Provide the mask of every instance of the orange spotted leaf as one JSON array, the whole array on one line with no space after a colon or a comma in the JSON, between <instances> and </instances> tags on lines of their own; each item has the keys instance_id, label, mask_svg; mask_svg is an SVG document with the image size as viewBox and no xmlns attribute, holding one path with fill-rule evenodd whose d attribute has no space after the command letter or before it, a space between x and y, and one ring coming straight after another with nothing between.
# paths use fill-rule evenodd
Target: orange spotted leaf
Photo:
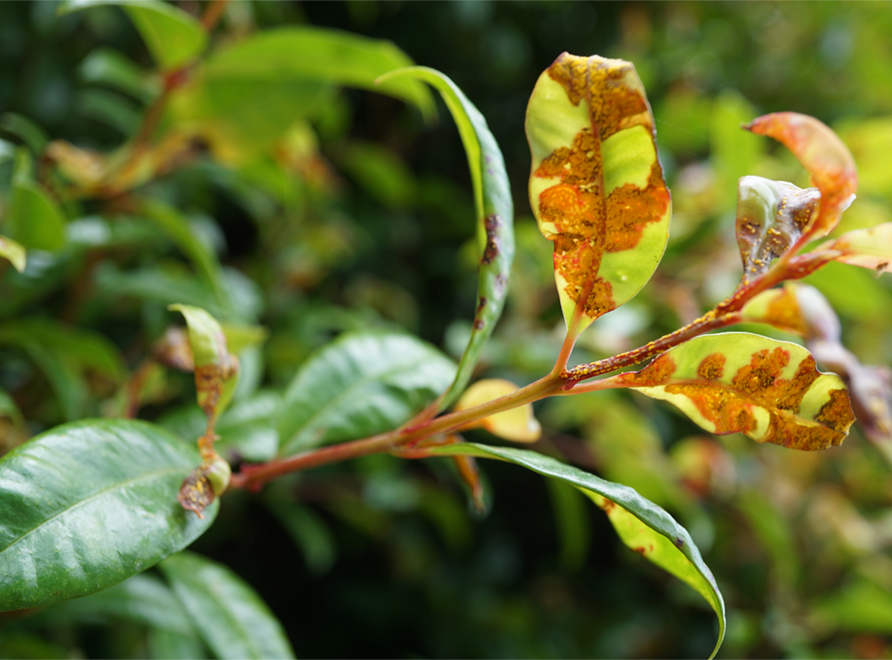
<instances>
[{"instance_id":1,"label":"orange spotted leaf","mask_svg":"<svg viewBox=\"0 0 892 660\"><path fill-rule=\"evenodd\" d=\"M719 435L740 432L755 440L803 450L823 449L842 443L854 418L847 388L838 375L818 372L814 357L800 346L747 333L722 333L701 336L668 351L657 358L641 371L621 374L610 379L612 386L633 388L650 397L669 401L704 429Z\"/></svg>"},{"instance_id":2,"label":"orange spotted leaf","mask_svg":"<svg viewBox=\"0 0 892 660\"><path fill-rule=\"evenodd\" d=\"M564 53L540 76L530 100L526 117L526 130L532 154L529 192L532 208L542 234L554 243L555 277L565 319L576 334L597 318L631 299L651 277L662 256L667 240L671 206L670 197L657 156L653 116L643 87L631 62L594 57L579 57Z\"/></svg>"},{"instance_id":3,"label":"orange spotted leaf","mask_svg":"<svg viewBox=\"0 0 892 660\"><path fill-rule=\"evenodd\" d=\"M757 118L743 127L754 133L771 137L785 145L797 158L810 174L812 182L820 191L821 201L817 212L809 227L804 233L803 241L827 235L838 223L841 212L850 204L857 187L857 170L851 153L838 136L827 126L813 117L792 112L778 112Z\"/></svg>"},{"instance_id":4,"label":"orange spotted leaf","mask_svg":"<svg viewBox=\"0 0 892 660\"><path fill-rule=\"evenodd\" d=\"M768 270L772 261L792 248L802 235L820 204L821 194L817 188L801 189L789 183L771 180L755 176L745 176L739 179L736 232L744 268L744 282L754 279Z\"/></svg>"}]
</instances>

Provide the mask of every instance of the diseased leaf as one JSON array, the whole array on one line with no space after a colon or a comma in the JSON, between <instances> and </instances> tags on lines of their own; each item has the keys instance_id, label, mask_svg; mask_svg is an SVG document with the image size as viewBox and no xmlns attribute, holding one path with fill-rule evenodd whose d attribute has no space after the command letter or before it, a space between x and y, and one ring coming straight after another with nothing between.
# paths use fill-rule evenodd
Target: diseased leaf
<instances>
[{"instance_id":1,"label":"diseased leaf","mask_svg":"<svg viewBox=\"0 0 892 660\"><path fill-rule=\"evenodd\" d=\"M843 253L835 259L841 262L874 270L878 275L887 272L892 272L892 223L885 223L872 228L855 230L844 234L837 238L822 245L821 249L835 250Z\"/></svg>"},{"instance_id":2,"label":"diseased leaf","mask_svg":"<svg viewBox=\"0 0 892 660\"><path fill-rule=\"evenodd\" d=\"M606 513L621 539L627 546L689 585L707 601L718 617L719 628L718 639L711 657L715 655L723 640L725 627L725 611L723 599L714 578L689 534L664 510L641 496L632 488L607 481L578 469L532 451L466 443L430 448L430 454L447 456L460 455L499 459L526 467L542 475L554 478L576 487L589 497Z\"/></svg>"},{"instance_id":3,"label":"diseased leaf","mask_svg":"<svg viewBox=\"0 0 892 660\"><path fill-rule=\"evenodd\" d=\"M381 332L346 333L314 354L304 363L285 393L277 423L281 444L279 454L285 456L323 444L354 439L394 429L409 419L448 388L455 375L455 365L433 347L410 335Z\"/></svg>"},{"instance_id":4,"label":"diseased leaf","mask_svg":"<svg viewBox=\"0 0 892 660\"><path fill-rule=\"evenodd\" d=\"M657 158L653 117L641 83L631 63L594 56L586 58L563 54L540 76L528 105L525 128L533 155L529 190L531 206L544 236L554 242L555 277L566 322L571 326L579 304L579 327L569 327L576 334L594 320L631 299L653 275L666 246L671 208L670 196Z\"/></svg>"},{"instance_id":5,"label":"diseased leaf","mask_svg":"<svg viewBox=\"0 0 892 660\"><path fill-rule=\"evenodd\" d=\"M740 432L759 442L769 442L794 449L815 450L841 444L854 420L848 393L844 383L837 375L818 372L813 356L800 346L747 333L719 333L695 338L662 354L641 371L622 374L608 379L613 387L630 387L650 397L669 401L704 429L718 435Z\"/></svg>"},{"instance_id":6,"label":"diseased leaf","mask_svg":"<svg viewBox=\"0 0 892 660\"><path fill-rule=\"evenodd\" d=\"M798 240L808 225L820 203L821 195L817 188L801 189L789 183L771 180L755 176L745 176L740 178L738 185L736 232L744 268L744 284L768 271L773 260L787 252Z\"/></svg>"},{"instance_id":7,"label":"diseased leaf","mask_svg":"<svg viewBox=\"0 0 892 660\"><path fill-rule=\"evenodd\" d=\"M173 556L161 563L160 567L202 638L218 658L227 659L251 658L261 660L268 658L293 658L294 654L281 626L255 591L245 582L226 567L195 554L184 552Z\"/></svg>"},{"instance_id":8,"label":"diseased leaf","mask_svg":"<svg viewBox=\"0 0 892 660\"><path fill-rule=\"evenodd\" d=\"M851 153L835 133L823 123L812 117L792 112L781 112L764 115L743 126L754 133L771 137L782 143L791 151L810 174L812 182L820 191L821 201L817 213L804 233L803 242L827 235L838 224L840 215L850 203L857 188L857 171Z\"/></svg>"},{"instance_id":9,"label":"diseased leaf","mask_svg":"<svg viewBox=\"0 0 892 660\"><path fill-rule=\"evenodd\" d=\"M61 8L60 13L67 13L84 9L98 5L116 5L121 6L133 22L147 46L154 60L162 70L168 71L181 67L195 58L206 48L208 39L207 34L199 21L189 14L171 4L157 0L140 0L135 2L126 0L69 0Z\"/></svg>"},{"instance_id":10,"label":"diseased leaf","mask_svg":"<svg viewBox=\"0 0 892 660\"><path fill-rule=\"evenodd\" d=\"M89 420L57 427L14 449L0 460L0 510L4 511L0 537L0 612L76 598L104 589L148 568L169 555L184 548L205 531L217 513L216 505L207 511L204 521L187 513L174 500L181 480L199 460L197 451L165 431L147 423L128 420Z\"/></svg>"},{"instance_id":11,"label":"diseased leaf","mask_svg":"<svg viewBox=\"0 0 892 660\"><path fill-rule=\"evenodd\" d=\"M238 363L236 358L228 352L226 338L219 323L203 309L186 305L174 304L169 309L181 312L187 320L189 340L193 358L198 403L209 419L208 432L212 433L217 419L229 403L237 382Z\"/></svg>"},{"instance_id":12,"label":"diseased leaf","mask_svg":"<svg viewBox=\"0 0 892 660\"><path fill-rule=\"evenodd\" d=\"M494 435L511 441L528 443L537 441L541 435L541 427L533 412L532 404L526 404L479 420L465 426L461 430L482 427ZM503 379L485 379L475 383L463 393L455 407L456 411L468 409L510 394L518 389L515 384Z\"/></svg>"},{"instance_id":13,"label":"diseased leaf","mask_svg":"<svg viewBox=\"0 0 892 660\"><path fill-rule=\"evenodd\" d=\"M744 320L765 323L799 335L806 339L808 348L821 365L834 370L848 386L854 412L860 427L868 438L892 454L892 371L886 365L863 365L856 356L842 344L840 323L831 305L816 288L800 283L788 283L781 289L773 289L758 295L743 308L741 313Z\"/></svg>"},{"instance_id":14,"label":"diseased leaf","mask_svg":"<svg viewBox=\"0 0 892 660\"><path fill-rule=\"evenodd\" d=\"M19 273L24 271L26 264L26 251L22 245L16 241L7 237L0 236L0 256L8 260Z\"/></svg>"},{"instance_id":15,"label":"diseased leaf","mask_svg":"<svg viewBox=\"0 0 892 660\"><path fill-rule=\"evenodd\" d=\"M458 128L468 160L474 192L480 254L477 307L468 344L461 358L454 383L440 401L439 410L445 409L458 397L468 384L485 345L501 315L507 295L508 280L514 255L513 205L509 181L501 151L484 118L458 87L442 73L425 67L411 67L383 76L380 81L409 77L425 81L440 92Z\"/></svg>"}]
</instances>

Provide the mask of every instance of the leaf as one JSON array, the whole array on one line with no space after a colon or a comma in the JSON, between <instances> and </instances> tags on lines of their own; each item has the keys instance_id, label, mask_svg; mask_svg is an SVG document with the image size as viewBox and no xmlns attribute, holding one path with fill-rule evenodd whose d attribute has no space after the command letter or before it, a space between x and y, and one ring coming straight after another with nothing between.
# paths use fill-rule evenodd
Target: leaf
<instances>
[{"instance_id":1,"label":"leaf","mask_svg":"<svg viewBox=\"0 0 892 660\"><path fill-rule=\"evenodd\" d=\"M224 160L242 160L266 149L298 120L324 112L334 85L345 85L362 88L399 98L418 107L425 117L431 116L435 108L432 97L424 85L412 80L396 80L377 87L373 82L383 74L394 69L411 65L411 59L391 43L321 28L304 26L300 27L282 27L255 34L211 55L196 73L192 83L177 91L172 100L172 113L181 125L189 126L206 137Z\"/></svg>"},{"instance_id":2,"label":"leaf","mask_svg":"<svg viewBox=\"0 0 892 660\"><path fill-rule=\"evenodd\" d=\"M874 582L863 578L857 578L829 596L820 599L813 605L809 615L810 623L815 626L854 633L871 633L881 635L892 635L892 593Z\"/></svg>"},{"instance_id":3,"label":"leaf","mask_svg":"<svg viewBox=\"0 0 892 660\"><path fill-rule=\"evenodd\" d=\"M514 230L514 213L510 185L501 151L483 116L452 80L436 70L424 67L412 67L396 71L382 77L379 81L388 81L406 77L416 78L428 83L440 92L458 128L468 160L474 192L480 254L477 306L469 340L459 364L455 380L439 403L439 410L445 409L464 391L478 362L483 349L501 315L507 295L508 281L515 251Z\"/></svg>"},{"instance_id":4,"label":"leaf","mask_svg":"<svg viewBox=\"0 0 892 660\"><path fill-rule=\"evenodd\" d=\"M887 272L892 272L892 223L885 223L875 227L847 232L833 241L829 241L821 246L822 250L835 250L843 253L835 259L844 263L871 269L878 275Z\"/></svg>"},{"instance_id":5,"label":"leaf","mask_svg":"<svg viewBox=\"0 0 892 660\"><path fill-rule=\"evenodd\" d=\"M228 659L249 658L293 658L294 654L281 626L258 595L249 585L227 568L193 553L183 552L169 558L160 564L160 568L183 605L202 638L218 658Z\"/></svg>"},{"instance_id":6,"label":"leaf","mask_svg":"<svg viewBox=\"0 0 892 660\"><path fill-rule=\"evenodd\" d=\"M145 42L154 60L162 70L169 71L184 66L197 57L207 47L208 37L200 22L188 13L168 3L155 0L139 0L135 2L124 0L68 0L59 11L63 14L99 5L119 5L127 13Z\"/></svg>"},{"instance_id":7,"label":"leaf","mask_svg":"<svg viewBox=\"0 0 892 660\"><path fill-rule=\"evenodd\" d=\"M479 420L465 426L461 430L481 427L498 437L516 442L536 442L541 437L541 426L534 416L532 404L526 404ZM514 383L503 379L485 379L475 383L463 393L455 407L456 411L468 409L507 395L519 389Z\"/></svg>"},{"instance_id":8,"label":"leaf","mask_svg":"<svg viewBox=\"0 0 892 660\"><path fill-rule=\"evenodd\" d=\"M850 203L857 188L857 172L854 161L848 149L831 129L815 118L792 112L778 112L759 117L743 127L754 133L771 137L782 143L791 151L810 174L812 182L820 191L821 202L817 213L804 233L802 242L827 235L838 224L840 215Z\"/></svg>"},{"instance_id":9,"label":"leaf","mask_svg":"<svg viewBox=\"0 0 892 660\"><path fill-rule=\"evenodd\" d=\"M33 154L41 154L48 141L48 138L44 130L37 124L28 118L18 114L12 113L5 113L0 116L0 130L16 136L24 142L24 143Z\"/></svg>"},{"instance_id":10,"label":"leaf","mask_svg":"<svg viewBox=\"0 0 892 660\"><path fill-rule=\"evenodd\" d=\"M650 397L669 401L705 430L721 435L739 431L758 442L769 442L794 449L815 450L841 444L854 420L846 387L838 376L819 372L813 357L801 346L746 333L720 333L698 337L664 353L639 372L630 372L607 379L611 387L630 387Z\"/></svg>"},{"instance_id":11,"label":"leaf","mask_svg":"<svg viewBox=\"0 0 892 660\"><path fill-rule=\"evenodd\" d=\"M81 80L87 83L107 86L126 93L139 100L146 102L152 99L158 91L142 70L126 56L115 49L102 47L91 51L84 59L78 67L78 73Z\"/></svg>"},{"instance_id":12,"label":"leaf","mask_svg":"<svg viewBox=\"0 0 892 660\"><path fill-rule=\"evenodd\" d=\"M125 620L143 624L151 628L164 630L185 635L192 633L192 627L180 602L168 586L158 578L147 574L139 574L109 588L87 596L59 603L39 614L57 625L61 623L84 623L97 624Z\"/></svg>"},{"instance_id":13,"label":"leaf","mask_svg":"<svg viewBox=\"0 0 892 660\"><path fill-rule=\"evenodd\" d=\"M7 237L0 236L0 256L8 260L19 273L24 271L26 264L26 252L23 246L16 241Z\"/></svg>"},{"instance_id":14,"label":"leaf","mask_svg":"<svg viewBox=\"0 0 892 660\"><path fill-rule=\"evenodd\" d=\"M229 403L236 385L238 368L237 359L228 352L225 336L219 323L202 308L179 304L173 304L168 309L181 312L186 319L193 359L198 403L208 418L208 432L213 432L217 419Z\"/></svg>"},{"instance_id":15,"label":"leaf","mask_svg":"<svg viewBox=\"0 0 892 660\"><path fill-rule=\"evenodd\" d=\"M16 448L0 460L0 510L4 511L0 540L0 611L16 610L78 597L102 590L148 568L169 555L184 548L205 531L217 514L214 506L203 521L181 509L175 498L180 482L199 459L196 450L159 428L143 422L127 420L89 420L57 427Z\"/></svg>"},{"instance_id":16,"label":"leaf","mask_svg":"<svg viewBox=\"0 0 892 660\"><path fill-rule=\"evenodd\" d=\"M322 444L354 439L394 429L407 420L449 387L455 375L455 365L433 347L410 335L381 332L357 332L344 334L312 355L303 365L286 391L276 425L281 439L280 455L287 456Z\"/></svg>"},{"instance_id":17,"label":"leaf","mask_svg":"<svg viewBox=\"0 0 892 660\"><path fill-rule=\"evenodd\" d=\"M755 176L745 176L740 178L738 185L736 232L744 268L744 284L766 272L774 259L786 253L799 239L813 217L820 203L821 195L817 188L801 189L789 183L771 180Z\"/></svg>"},{"instance_id":18,"label":"leaf","mask_svg":"<svg viewBox=\"0 0 892 660\"><path fill-rule=\"evenodd\" d=\"M532 163L529 192L531 204L542 234L554 243L555 278L566 323L571 333L577 334L594 320L631 299L651 277L660 260L667 242L671 203L656 151L654 122L644 89L631 63L598 57L582 58L564 53L541 75L532 94L526 115L526 130L532 154ZM573 318L579 313L578 327Z\"/></svg>"},{"instance_id":19,"label":"leaf","mask_svg":"<svg viewBox=\"0 0 892 660\"><path fill-rule=\"evenodd\" d=\"M16 177L13 183L11 197L6 220L6 227L10 237L27 249L37 249L49 251L56 251L62 248L66 242L65 217L61 208L45 189L34 181Z\"/></svg>"},{"instance_id":20,"label":"leaf","mask_svg":"<svg viewBox=\"0 0 892 660\"><path fill-rule=\"evenodd\" d=\"M859 424L867 438L892 452L892 372L886 365L863 365L856 356L842 344L840 322L829 302L816 288L800 283L788 283L781 289L772 289L756 296L741 311L742 320L765 323L799 335L807 340L807 346L819 363L839 374L848 387L853 409Z\"/></svg>"},{"instance_id":21,"label":"leaf","mask_svg":"<svg viewBox=\"0 0 892 660\"><path fill-rule=\"evenodd\" d=\"M719 629L717 644L710 657L714 656L723 641L725 626L725 611L723 599L714 578L689 534L664 510L641 496L632 488L607 481L578 469L532 451L464 443L433 448L429 450L430 454L447 456L462 455L499 459L526 467L537 473L560 480L577 488L590 498L606 513L621 539L627 546L689 585L707 601L718 617Z\"/></svg>"}]
</instances>

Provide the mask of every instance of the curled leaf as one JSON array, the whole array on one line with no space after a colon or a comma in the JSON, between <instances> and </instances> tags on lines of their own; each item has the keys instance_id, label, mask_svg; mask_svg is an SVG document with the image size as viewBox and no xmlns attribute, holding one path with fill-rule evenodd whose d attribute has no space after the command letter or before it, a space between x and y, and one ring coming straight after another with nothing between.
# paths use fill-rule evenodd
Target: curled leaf
<instances>
[{"instance_id":1,"label":"curled leaf","mask_svg":"<svg viewBox=\"0 0 892 660\"><path fill-rule=\"evenodd\" d=\"M541 435L541 427L533 412L532 404L528 403L468 424L463 429L482 428L499 437L516 442L528 443L537 441ZM465 391L456 405L455 410L466 410L512 393L518 389L515 384L503 379L486 379L477 382Z\"/></svg>"},{"instance_id":2,"label":"curled leaf","mask_svg":"<svg viewBox=\"0 0 892 660\"><path fill-rule=\"evenodd\" d=\"M630 387L650 397L669 401L704 429L720 435L740 432L759 442L769 442L794 449L815 450L841 444L854 420L847 388L839 376L818 372L814 358L801 346L746 333L721 333L698 337L664 353L639 372L621 374L608 380L615 387Z\"/></svg>"},{"instance_id":3,"label":"curled leaf","mask_svg":"<svg viewBox=\"0 0 892 660\"><path fill-rule=\"evenodd\" d=\"M203 461L201 465L193 470L182 482L177 498L183 508L195 512L201 519L205 509L213 503L215 499L223 494L228 487L231 476L231 468L228 462L216 453L210 453Z\"/></svg>"},{"instance_id":4,"label":"curled leaf","mask_svg":"<svg viewBox=\"0 0 892 660\"><path fill-rule=\"evenodd\" d=\"M671 202L656 151L654 122L644 89L631 63L594 56L587 58L563 54L540 76L530 100L526 117L526 130L533 158L529 189L531 205L543 236L554 242L555 277L564 315L571 332L577 333L597 318L631 299L651 277L662 256L667 241Z\"/></svg>"},{"instance_id":5,"label":"curled leaf","mask_svg":"<svg viewBox=\"0 0 892 660\"><path fill-rule=\"evenodd\" d=\"M782 143L791 151L810 174L812 182L820 191L821 201L817 214L804 234L803 241L827 235L838 223L840 214L850 204L857 187L857 172L853 158L847 147L831 129L815 118L794 112L778 112L757 118L743 127L754 133L771 137Z\"/></svg>"},{"instance_id":6,"label":"curled leaf","mask_svg":"<svg viewBox=\"0 0 892 660\"><path fill-rule=\"evenodd\" d=\"M768 270L772 260L786 253L799 239L819 205L821 196L817 188L801 189L789 183L771 180L755 176L745 176L739 179L736 229L737 239L744 267L744 282L754 279Z\"/></svg>"}]
</instances>

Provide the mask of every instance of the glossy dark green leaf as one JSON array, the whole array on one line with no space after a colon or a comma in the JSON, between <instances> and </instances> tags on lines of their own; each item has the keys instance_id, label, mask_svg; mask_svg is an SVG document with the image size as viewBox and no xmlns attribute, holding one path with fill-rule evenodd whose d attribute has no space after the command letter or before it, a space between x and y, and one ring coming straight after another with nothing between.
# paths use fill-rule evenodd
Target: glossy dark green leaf
<instances>
[{"instance_id":1,"label":"glossy dark green leaf","mask_svg":"<svg viewBox=\"0 0 892 660\"><path fill-rule=\"evenodd\" d=\"M509 275L514 255L514 216L510 185L501 151L483 116L452 80L436 70L424 67L410 67L382 77L384 82L413 78L427 82L440 92L457 125L467 156L473 185L480 253L477 306L469 342L461 359L455 381L440 403L441 410L452 404L468 384L485 345L501 315L507 293Z\"/></svg>"},{"instance_id":2,"label":"glossy dark green leaf","mask_svg":"<svg viewBox=\"0 0 892 660\"><path fill-rule=\"evenodd\" d=\"M433 454L446 456L453 455L465 455L502 460L523 466L542 475L558 479L579 489L605 511L621 539L627 546L689 585L705 599L716 613L719 625L718 639L711 658L718 650L724 637L725 625L725 611L723 599L712 573L703 560L688 531L682 527L664 510L642 496L632 488L607 481L546 456L531 451L466 443L443 446L429 451Z\"/></svg>"},{"instance_id":3,"label":"glossy dark green leaf","mask_svg":"<svg viewBox=\"0 0 892 660\"><path fill-rule=\"evenodd\" d=\"M293 658L294 654L281 626L255 591L246 583L226 567L192 553L183 552L173 556L161 563L160 567L203 639L218 658L226 659L231 658Z\"/></svg>"},{"instance_id":4,"label":"glossy dark green leaf","mask_svg":"<svg viewBox=\"0 0 892 660\"><path fill-rule=\"evenodd\" d=\"M321 444L354 439L394 429L407 420L449 387L455 375L455 365L433 347L410 335L391 333L358 332L345 334L312 355L303 365L286 392L277 424L281 440L280 455L289 455Z\"/></svg>"},{"instance_id":5,"label":"glossy dark green leaf","mask_svg":"<svg viewBox=\"0 0 892 660\"><path fill-rule=\"evenodd\" d=\"M87 595L118 583L190 544L208 528L217 513L217 504L206 510L204 520L183 509L175 499L181 481L199 461L197 449L153 425L131 420L88 420L58 427L35 438L0 459L0 509L4 512L0 539L0 611L14 610Z\"/></svg>"},{"instance_id":6,"label":"glossy dark green leaf","mask_svg":"<svg viewBox=\"0 0 892 660\"><path fill-rule=\"evenodd\" d=\"M197 19L175 6L159 0L142 0L138 2L128 2L124 0L69 0L62 6L61 13L66 13L83 9L98 5L120 5L133 22L146 44L155 61L161 69L170 70L183 66L199 55L207 45L207 33Z\"/></svg>"}]
</instances>

